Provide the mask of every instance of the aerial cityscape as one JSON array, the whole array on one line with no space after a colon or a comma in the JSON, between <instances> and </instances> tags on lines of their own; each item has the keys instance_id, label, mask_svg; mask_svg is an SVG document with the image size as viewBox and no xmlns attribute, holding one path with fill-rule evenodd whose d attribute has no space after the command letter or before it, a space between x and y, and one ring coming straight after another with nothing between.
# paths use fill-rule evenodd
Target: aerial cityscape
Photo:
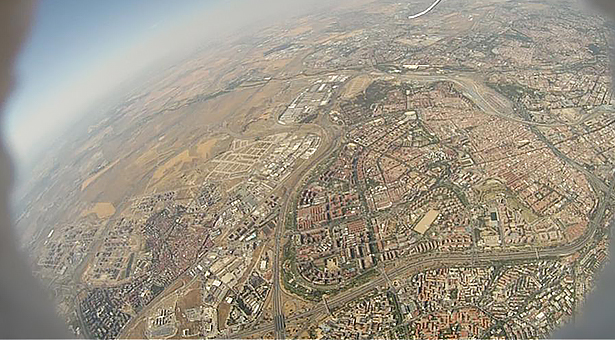
<instances>
[{"instance_id":1,"label":"aerial cityscape","mask_svg":"<svg viewBox=\"0 0 615 340\"><path fill-rule=\"evenodd\" d=\"M164 339L230 338L369 339L542 339L575 320L609 259L610 225L615 205L615 111L609 57L611 22L573 0L484 0L428 1L357 0L332 2L324 9L271 22L221 39L156 75L99 118L91 118L68 143L47 153L37 166L16 220L36 277L49 290L59 314L76 337L102 339L131 338Z\"/></svg>"}]
</instances>

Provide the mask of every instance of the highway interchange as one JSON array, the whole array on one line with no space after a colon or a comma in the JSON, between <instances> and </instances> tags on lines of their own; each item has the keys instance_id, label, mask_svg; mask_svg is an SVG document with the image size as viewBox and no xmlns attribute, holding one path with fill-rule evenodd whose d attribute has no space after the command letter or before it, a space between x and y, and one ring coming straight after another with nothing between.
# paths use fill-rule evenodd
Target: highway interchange
<instances>
[{"instance_id":1,"label":"highway interchange","mask_svg":"<svg viewBox=\"0 0 615 340\"><path fill-rule=\"evenodd\" d=\"M394 280L418 271L440 266L452 266L468 264L481 265L502 261L530 261L540 257L558 257L570 255L580 250L592 240L599 226L604 224L603 217L613 195L615 180L608 186L596 176L561 153L536 129L536 125L546 126L513 116L513 112L502 106L502 101L493 102L493 96L486 97L481 94L481 87L474 81L466 77L448 76L414 75L410 76L400 76L400 80L437 81L450 81L460 86L469 97L486 113L514 122L529 125L532 131L561 159L586 175L595 192L603 195L594 210L593 217L585 234L569 244L557 247L541 248L526 247L518 250L479 253L471 252L449 253L422 253L411 255L400 264L384 270L382 275L363 285L340 293L327 299L327 305L321 302L309 310L290 316L285 316L281 299L280 258L282 254L286 218L292 210L293 200L305 179L321 162L329 157L341 144L341 132L322 114L318 123L324 132L322 147L324 147L310 163L295 170L301 176L291 176L286 185L287 190L278 217L275 233L275 255L273 263L273 323L264 325L236 333L230 334L230 338L248 338L272 332L276 339L284 339L286 335L286 326L300 324L309 318L314 318L327 313L327 307L333 309L338 308L380 286L386 285L388 280ZM585 119L576 123L582 123Z\"/></svg>"}]
</instances>

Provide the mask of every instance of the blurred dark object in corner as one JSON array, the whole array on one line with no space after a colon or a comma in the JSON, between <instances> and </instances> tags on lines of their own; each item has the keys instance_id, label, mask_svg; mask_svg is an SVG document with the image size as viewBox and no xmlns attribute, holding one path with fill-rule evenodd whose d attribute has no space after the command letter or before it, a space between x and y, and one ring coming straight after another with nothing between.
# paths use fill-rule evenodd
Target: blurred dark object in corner
<instances>
[{"instance_id":1,"label":"blurred dark object in corner","mask_svg":"<svg viewBox=\"0 0 615 340\"><path fill-rule=\"evenodd\" d=\"M610 262L599 276L597 281L595 290L586 296L586 300L579 310L575 310L575 317L574 321L566 325L551 335L557 339L611 339L615 338L615 261L613 261L613 254L615 254L615 246L611 238L610 250L610 254L611 258ZM586 0L592 5L594 10L600 14L610 17L613 23L615 23L615 0ZM611 36L608 36L610 55L612 81L611 86L615 85L615 75L612 70L615 70L615 61L613 32L609 32ZM611 237L615 231L615 221L610 221Z\"/></svg>"},{"instance_id":2,"label":"blurred dark object in corner","mask_svg":"<svg viewBox=\"0 0 615 340\"><path fill-rule=\"evenodd\" d=\"M596 6L599 10L604 11L613 18L615 11L615 1L611 0L590 0L589 2Z\"/></svg>"},{"instance_id":3,"label":"blurred dark object in corner","mask_svg":"<svg viewBox=\"0 0 615 340\"><path fill-rule=\"evenodd\" d=\"M15 237L9 207L9 194L12 187L12 166L4 145L4 139L0 137L0 338L66 338L71 337L65 326L55 313L53 306L47 295L38 283L18 248L17 238ZM0 1L0 70L0 99L2 107L0 115L4 115L4 106L14 86L14 62L22 44L29 30L31 18L35 3L30 0ZM0 116L0 125L4 122Z\"/></svg>"},{"instance_id":4,"label":"blurred dark object in corner","mask_svg":"<svg viewBox=\"0 0 615 340\"><path fill-rule=\"evenodd\" d=\"M66 338L70 336L65 326L55 313L52 304L33 276L27 264L18 249L11 222L9 210L9 192L12 186L12 167L3 143L4 139L0 137L0 338ZM555 335L562 338L615 338L615 293L615 266L612 261L602 276L595 293L588 296L588 303L583 314L575 324L570 324ZM20 47L28 31L34 4L32 0L6 0L0 2L0 68L1 75L0 84L0 100L3 107L13 85L13 64ZM610 16L615 20L615 0L588 0L602 13ZM0 116L0 124L4 123ZM613 245L610 252L613 254Z\"/></svg>"}]
</instances>

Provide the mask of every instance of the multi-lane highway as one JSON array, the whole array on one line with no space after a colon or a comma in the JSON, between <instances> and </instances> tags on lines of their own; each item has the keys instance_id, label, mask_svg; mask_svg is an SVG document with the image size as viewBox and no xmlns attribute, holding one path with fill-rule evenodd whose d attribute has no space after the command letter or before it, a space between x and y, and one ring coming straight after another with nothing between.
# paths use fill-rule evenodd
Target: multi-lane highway
<instances>
[{"instance_id":1,"label":"multi-lane highway","mask_svg":"<svg viewBox=\"0 0 615 340\"><path fill-rule=\"evenodd\" d=\"M327 312L327 308L335 309L367 293L377 287L386 285L388 280L394 280L417 271L440 266L472 265L487 264L500 261L530 261L540 257L559 257L574 254L591 242L598 227L604 223L603 218L606 209L613 195L615 186L615 177L608 188L604 182L563 155L556 149L552 148L556 155L586 175L597 193L603 194L595 210L588 228L583 236L568 244L540 249L530 247L514 250L480 253L470 252L448 253L426 253L412 255L397 266L387 269L385 274L363 285L341 293L327 299L327 305L321 302L307 311L290 316L284 316L281 302L280 273L281 267L280 258L286 218L292 206L292 200L304 179L313 169L336 150L340 142L340 132L323 121L319 124L326 132L326 139L323 135L323 142L328 141L328 147L306 166L297 171L303 171L302 175L294 178L291 183L286 184L288 188L276 227L274 268L273 301L274 323L230 335L234 338L244 338L256 336L273 331L276 338L284 338L286 324L296 324ZM451 81L463 88L470 97L487 113L530 126L537 125L520 118L513 117L512 112L503 112L502 102L492 102L482 95L478 85L464 78L441 76L412 76L412 78L430 81ZM554 147L541 135L537 136L550 147Z\"/></svg>"},{"instance_id":2,"label":"multi-lane highway","mask_svg":"<svg viewBox=\"0 0 615 340\"><path fill-rule=\"evenodd\" d=\"M321 145L326 146L322 151L319 150L315 157L309 160L309 163L299 167L295 172L301 175L290 178L285 184L288 188L285 193L282 205L277 222L275 232L275 242L273 268L273 305L274 335L276 339L284 339L286 335L285 332L285 318L281 299L280 274L281 267L280 260L282 253L282 244L285 228L286 219L292 208L293 199L300 188L305 178L311 173L312 169L319 165L322 161L328 158L338 147L340 143L340 133L338 129L328 121L326 116L320 115L321 125L323 131Z\"/></svg>"},{"instance_id":3,"label":"multi-lane highway","mask_svg":"<svg viewBox=\"0 0 615 340\"><path fill-rule=\"evenodd\" d=\"M474 265L487 264L500 261L527 261L536 260L537 250L529 248L525 250L474 254L470 252L458 253L439 253L417 254L410 257L402 264L387 271L388 279L393 280L407 276L413 272L440 266L449 266L473 264ZM598 226L603 223L602 219L607 205L606 199L601 202L596 212L595 217L584 235L571 243L560 247L542 249L538 250L538 256L543 258L548 257L559 257L573 254L578 251L591 241ZM332 309L342 306L349 302L362 296L377 287L386 285L387 279L384 275L362 286L339 294L328 299L328 306ZM287 323L293 324L327 312L327 308L323 302L308 311L291 316L287 319ZM273 325L265 325L255 329L233 335L234 338L246 338L272 330ZM611 198L615 184L614 180L606 196Z\"/></svg>"}]
</instances>

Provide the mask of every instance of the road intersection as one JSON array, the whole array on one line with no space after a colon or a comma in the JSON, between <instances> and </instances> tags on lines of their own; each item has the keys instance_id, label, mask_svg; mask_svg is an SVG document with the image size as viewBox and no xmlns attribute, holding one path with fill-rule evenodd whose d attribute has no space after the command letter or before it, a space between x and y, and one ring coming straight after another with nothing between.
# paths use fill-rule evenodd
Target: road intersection
<instances>
[{"instance_id":1,"label":"road intersection","mask_svg":"<svg viewBox=\"0 0 615 340\"><path fill-rule=\"evenodd\" d=\"M454 253L422 253L414 254L404 260L401 264L382 270L382 275L363 285L348 290L328 298L326 302L320 302L308 311L289 316L284 315L281 297L280 259L282 255L286 218L292 210L292 202L305 179L311 171L336 150L341 142L341 132L322 115L318 125L324 130L323 145L328 145L309 165L300 167L301 175L293 178L285 185L287 189L275 230L275 255L273 263L273 323L232 334L230 338L248 338L272 332L276 339L284 339L286 335L286 326L300 324L306 320L323 315L334 309L338 308L378 287L383 286L398 278L404 277L418 271L441 266L480 265L503 261L532 261L538 258L560 257L573 254L587 245L593 238L599 226L604 224L603 218L606 208L613 196L615 180L608 186L596 176L561 154L544 136L538 135L557 156L585 174L596 192L604 194L593 212L593 217L585 234L571 243L557 247L537 248L531 247L495 252L477 253L473 251ZM495 103L490 102L488 97L482 97L480 86L474 82L461 77L415 75L401 78L425 81L451 81L461 87L477 104L485 113L495 115L501 118L528 125L534 133L539 133L533 122L527 121L525 117L517 118L512 116L512 112L502 112L501 102Z\"/></svg>"}]
</instances>

